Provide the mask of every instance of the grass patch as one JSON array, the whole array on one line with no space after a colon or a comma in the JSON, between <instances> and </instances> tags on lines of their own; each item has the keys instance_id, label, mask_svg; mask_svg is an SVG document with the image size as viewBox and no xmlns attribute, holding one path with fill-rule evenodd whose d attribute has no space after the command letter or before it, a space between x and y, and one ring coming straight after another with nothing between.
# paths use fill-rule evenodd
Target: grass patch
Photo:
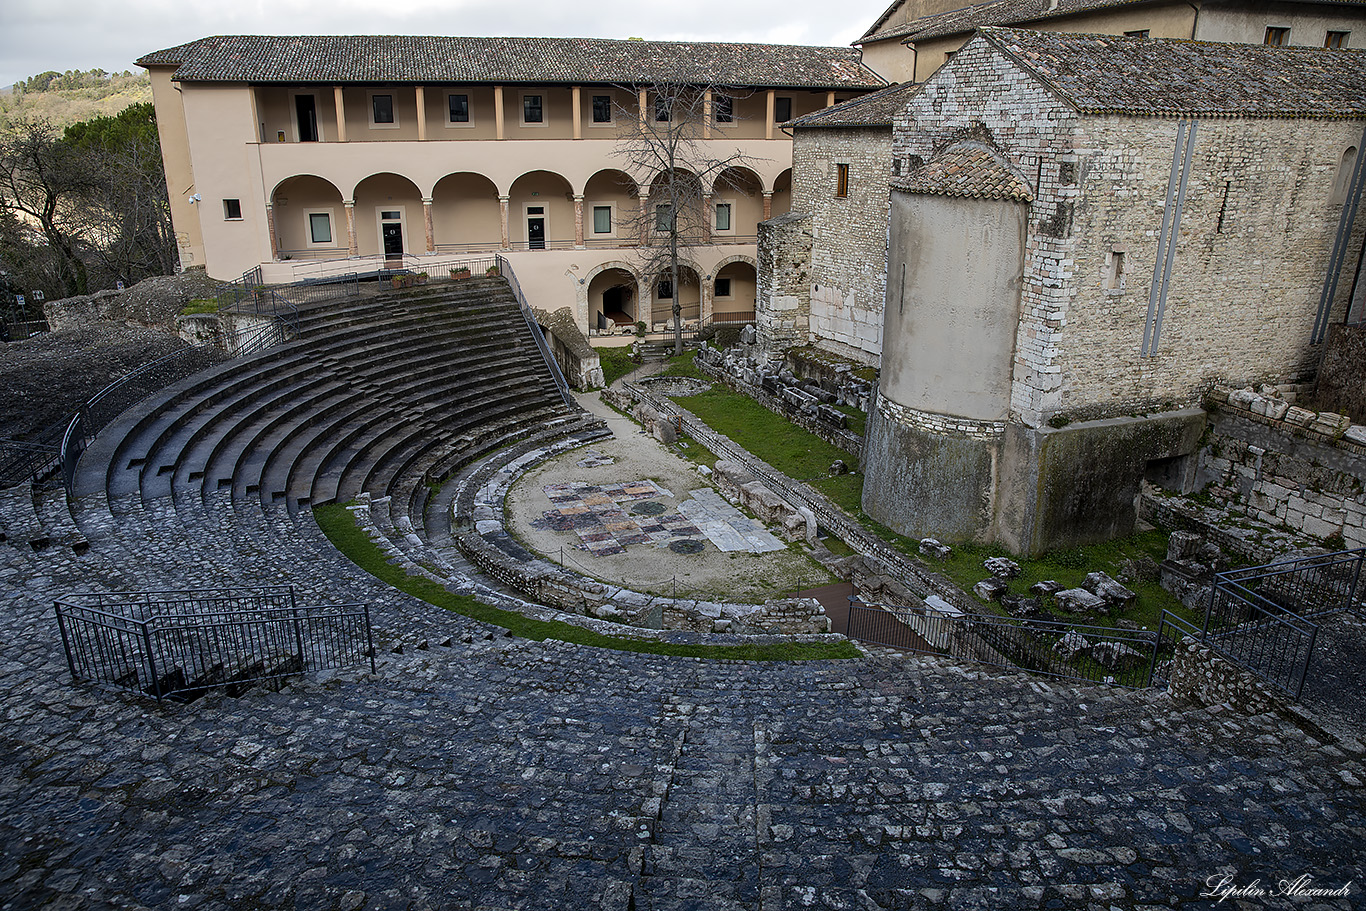
<instances>
[{"instance_id":1,"label":"grass patch","mask_svg":"<svg viewBox=\"0 0 1366 911\"><path fill-rule=\"evenodd\" d=\"M846 415L848 424L848 430L852 433L862 437L865 433L867 414L863 411L853 406L843 405L836 405L835 408L842 413Z\"/></svg>"},{"instance_id":2,"label":"grass patch","mask_svg":"<svg viewBox=\"0 0 1366 911\"><path fill-rule=\"evenodd\" d=\"M426 577L410 575L400 567L391 563L343 505L333 504L314 508L314 515L319 526L334 546L357 565L390 586L429 603L473 619L504 628L514 635L536 641L555 639L582 645L658 655L728 660L764 661L787 660L820 660L858 657L859 653L851 642L825 643L786 642L748 645L718 645L684 644L607 635L559 621L543 621L487 605L471 597L454 594Z\"/></svg>"},{"instance_id":3,"label":"grass patch","mask_svg":"<svg viewBox=\"0 0 1366 911\"><path fill-rule=\"evenodd\" d=\"M617 347L613 348L601 348L595 349L599 357L603 372L605 385L610 386L617 380L634 370L638 365L632 361L629 347Z\"/></svg>"},{"instance_id":4,"label":"grass patch","mask_svg":"<svg viewBox=\"0 0 1366 911\"><path fill-rule=\"evenodd\" d=\"M1032 559L1013 558L1021 567L1021 575L1009 582L1009 591L1029 597L1028 588L1038 581L1054 580L1070 588L1080 587L1089 572L1103 571L1115 578L1126 560L1147 557L1158 563L1165 558L1169 533L1155 529L1104 543L1051 552ZM1137 595L1134 606L1120 615L1090 619L1067 615L1057 615L1063 621L1112 627L1119 618L1129 620L1151 629L1157 629L1163 609L1198 623L1199 616L1181 603L1155 581L1134 581L1122 583ZM991 576L982 566L983 559L993 556L1011 556L1004 549L994 545L969 544L955 546L949 559L942 563L931 561L930 565L970 592L973 585Z\"/></svg>"},{"instance_id":5,"label":"grass patch","mask_svg":"<svg viewBox=\"0 0 1366 911\"><path fill-rule=\"evenodd\" d=\"M209 299L191 299L182 309L180 314L185 316L218 312L219 308L217 301Z\"/></svg>"},{"instance_id":6,"label":"grass patch","mask_svg":"<svg viewBox=\"0 0 1366 911\"><path fill-rule=\"evenodd\" d=\"M694 363L695 351L688 351L681 355L669 355L666 359L667 366L660 375L671 376L688 377L705 381L711 382L710 378L701 373Z\"/></svg>"}]
</instances>

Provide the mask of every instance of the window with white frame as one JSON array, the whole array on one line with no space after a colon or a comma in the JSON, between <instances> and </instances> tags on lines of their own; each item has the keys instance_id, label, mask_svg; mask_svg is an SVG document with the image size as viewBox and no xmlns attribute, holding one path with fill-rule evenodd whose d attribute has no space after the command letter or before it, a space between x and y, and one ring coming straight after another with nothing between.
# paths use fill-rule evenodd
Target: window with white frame
<instances>
[{"instance_id":1,"label":"window with white frame","mask_svg":"<svg viewBox=\"0 0 1366 911\"><path fill-rule=\"evenodd\" d=\"M370 102L370 127L377 129L394 129L399 126L395 107L395 99L393 93L371 92L369 96Z\"/></svg>"},{"instance_id":2,"label":"window with white frame","mask_svg":"<svg viewBox=\"0 0 1366 911\"><path fill-rule=\"evenodd\" d=\"M613 230L613 207L609 205L594 205L592 209L592 230L595 235L610 235Z\"/></svg>"},{"instance_id":3,"label":"window with white frame","mask_svg":"<svg viewBox=\"0 0 1366 911\"><path fill-rule=\"evenodd\" d=\"M469 95L465 93L450 93L448 97L448 123L454 125L470 125L470 114Z\"/></svg>"},{"instance_id":4,"label":"window with white frame","mask_svg":"<svg viewBox=\"0 0 1366 911\"><path fill-rule=\"evenodd\" d=\"M674 222L672 208L669 204L656 205L655 230L659 232L670 232L673 228Z\"/></svg>"},{"instance_id":5,"label":"window with white frame","mask_svg":"<svg viewBox=\"0 0 1366 911\"><path fill-rule=\"evenodd\" d=\"M672 281L668 279L662 279L658 282L657 289L657 297L661 300L671 300L673 297L673 288Z\"/></svg>"},{"instance_id":6,"label":"window with white frame","mask_svg":"<svg viewBox=\"0 0 1366 911\"><path fill-rule=\"evenodd\" d=\"M597 124L611 124L613 119L612 107L612 95L592 95L592 123Z\"/></svg>"},{"instance_id":7,"label":"window with white frame","mask_svg":"<svg viewBox=\"0 0 1366 911\"><path fill-rule=\"evenodd\" d=\"M732 220L733 206L732 202L719 202L714 204L713 208L714 216L714 229L718 232L729 232L733 230L733 224Z\"/></svg>"},{"instance_id":8,"label":"window with white frame","mask_svg":"<svg viewBox=\"0 0 1366 911\"><path fill-rule=\"evenodd\" d=\"M731 278L717 278L715 281L715 288L714 297L720 299L728 299L732 297Z\"/></svg>"},{"instance_id":9,"label":"window with white frame","mask_svg":"<svg viewBox=\"0 0 1366 911\"><path fill-rule=\"evenodd\" d=\"M523 94L522 99L522 124L527 125L544 125L544 117L543 96L539 94Z\"/></svg>"},{"instance_id":10,"label":"window with white frame","mask_svg":"<svg viewBox=\"0 0 1366 911\"><path fill-rule=\"evenodd\" d=\"M226 198L222 200L225 220L243 220L240 198L228 199Z\"/></svg>"},{"instance_id":11,"label":"window with white frame","mask_svg":"<svg viewBox=\"0 0 1366 911\"><path fill-rule=\"evenodd\" d=\"M330 210L307 212L308 226L308 241L311 246L331 246L333 243L332 214Z\"/></svg>"}]
</instances>

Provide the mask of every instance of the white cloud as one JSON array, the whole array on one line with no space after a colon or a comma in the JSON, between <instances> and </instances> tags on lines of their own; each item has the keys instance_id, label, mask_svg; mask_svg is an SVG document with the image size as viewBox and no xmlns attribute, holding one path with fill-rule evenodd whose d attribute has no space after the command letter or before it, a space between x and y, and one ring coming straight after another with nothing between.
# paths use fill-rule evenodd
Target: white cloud
<instances>
[{"instance_id":1,"label":"white cloud","mask_svg":"<svg viewBox=\"0 0 1366 911\"><path fill-rule=\"evenodd\" d=\"M0 86L48 70L103 68L107 70L136 69L133 61L148 52L213 34L370 34L521 35L733 41L844 45L857 38L885 7L885 0L853 0L845 5L822 0L754 0L740 5L732 0L694 0L686 4L657 4L628 0L597 0L575 3L530 0L514 5L504 0L404 0L399 8L390 0L260 0L172 2L161 0L6 0L0 39Z\"/></svg>"}]
</instances>

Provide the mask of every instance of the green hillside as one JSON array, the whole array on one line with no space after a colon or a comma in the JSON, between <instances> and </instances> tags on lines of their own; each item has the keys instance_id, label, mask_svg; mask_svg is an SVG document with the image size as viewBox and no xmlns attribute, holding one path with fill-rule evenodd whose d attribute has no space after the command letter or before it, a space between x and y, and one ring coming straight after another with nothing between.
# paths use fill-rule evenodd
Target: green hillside
<instances>
[{"instance_id":1,"label":"green hillside","mask_svg":"<svg viewBox=\"0 0 1366 911\"><path fill-rule=\"evenodd\" d=\"M60 130L68 125L101 116L113 116L131 105L151 101L150 79L146 73L109 73L97 69L88 71L46 72L22 81L0 92L0 130L18 118L46 119Z\"/></svg>"}]
</instances>

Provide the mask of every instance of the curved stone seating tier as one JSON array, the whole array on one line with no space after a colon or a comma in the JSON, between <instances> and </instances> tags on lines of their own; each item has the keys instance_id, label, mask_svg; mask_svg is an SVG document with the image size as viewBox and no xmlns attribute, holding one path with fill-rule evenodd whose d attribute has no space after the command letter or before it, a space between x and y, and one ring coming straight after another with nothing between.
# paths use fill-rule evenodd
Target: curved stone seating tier
<instances>
[{"instance_id":1,"label":"curved stone seating tier","mask_svg":"<svg viewBox=\"0 0 1366 911\"><path fill-rule=\"evenodd\" d=\"M474 453L569 413L542 361L505 279L481 279L308 307L299 313L297 338L257 356L221 365L172 386L112 422L86 452L77 474L77 498L103 491L107 508L120 518L158 499L173 499L185 508L223 489L235 500L283 501L288 509L353 497L362 490L381 498L399 478L411 474L427 482L438 463L459 464L462 448Z\"/></svg>"}]
</instances>

